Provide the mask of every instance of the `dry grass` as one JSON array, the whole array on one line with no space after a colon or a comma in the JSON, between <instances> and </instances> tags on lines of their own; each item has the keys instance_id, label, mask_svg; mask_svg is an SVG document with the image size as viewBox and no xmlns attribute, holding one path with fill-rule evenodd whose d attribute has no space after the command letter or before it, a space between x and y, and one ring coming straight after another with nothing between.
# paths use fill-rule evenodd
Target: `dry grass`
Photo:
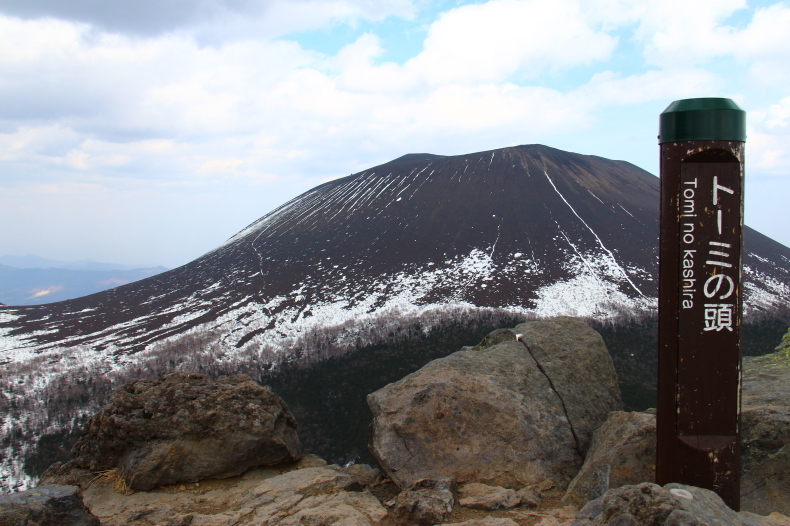
<instances>
[{"instance_id":1,"label":"dry grass","mask_svg":"<svg viewBox=\"0 0 790 526\"><path fill-rule=\"evenodd\" d=\"M118 493L125 495L130 495L135 492L129 487L117 467L106 471L99 472L95 478L90 483L98 482L110 486Z\"/></svg>"}]
</instances>

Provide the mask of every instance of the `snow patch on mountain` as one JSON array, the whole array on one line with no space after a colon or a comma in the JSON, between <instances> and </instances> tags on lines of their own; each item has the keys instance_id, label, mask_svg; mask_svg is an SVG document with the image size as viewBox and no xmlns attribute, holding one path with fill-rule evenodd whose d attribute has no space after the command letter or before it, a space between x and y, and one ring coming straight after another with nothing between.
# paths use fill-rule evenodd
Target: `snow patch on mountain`
<instances>
[{"instance_id":1,"label":"snow patch on mountain","mask_svg":"<svg viewBox=\"0 0 790 526\"><path fill-rule=\"evenodd\" d=\"M533 259L521 253L495 255L495 239L489 247L472 249L468 254L451 257L441 263L431 262L407 265L399 272L381 275L374 278L351 279L344 269L335 265L316 273L320 279L307 276L289 292L260 300L247 297L237 298L216 318L199 326L206 330L219 330L224 334L222 344L227 353L232 356L248 345L265 345L278 352L286 352L300 336L316 328L341 325L351 320L366 320L390 308L411 316L427 309L447 307L475 307L468 297L477 289L495 290L529 276L538 279L545 270ZM635 300L620 290L624 270L610 258L596 250L584 253L567 251L564 261L552 262L571 274L569 279L539 289L535 305L511 305L507 307L520 311L547 314L608 315L607 305L643 307L652 305L650 298ZM89 337L93 345L107 346L103 351L91 351L84 359L92 363L107 357L122 366L126 359L119 352L139 339L139 332L151 315L147 315L107 327L98 334L71 336L53 344L34 344L31 332L19 337L4 336L0 356L22 363L44 355L57 361L64 349L72 348ZM194 294L155 315L173 317L156 331L160 334L173 334L168 338L152 338L142 351L148 350L155 341L165 342L182 334L191 321L210 313L215 300L207 300L204 294ZM326 272L331 272L334 286L326 287ZM631 269L635 272L646 273L645 269Z\"/></svg>"},{"instance_id":2,"label":"snow patch on mountain","mask_svg":"<svg viewBox=\"0 0 790 526\"><path fill-rule=\"evenodd\" d=\"M18 349L25 347L28 334L22 335L11 335L12 328L8 327L6 328L0 327L0 364L9 360L16 361L24 358L23 353L18 352ZM0 312L0 324L10 323L19 319L19 316L13 314Z\"/></svg>"},{"instance_id":3,"label":"snow patch on mountain","mask_svg":"<svg viewBox=\"0 0 790 526\"><path fill-rule=\"evenodd\" d=\"M538 298L536 308L531 311L540 316L551 316L558 315L604 317L612 316L625 308L648 310L657 308L657 298L642 297L632 298L623 293L617 283L603 279L589 272L583 272L573 277L539 288L537 292Z\"/></svg>"},{"instance_id":4,"label":"snow patch on mountain","mask_svg":"<svg viewBox=\"0 0 790 526\"><path fill-rule=\"evenodd\" d=\"M786 284L765 273L760 272L748 265L743 265L743 273L745 278L743 283L744 295L743 300L744 312L748 313L753 310L769 309L777 307L784 304L784 298L790 297L790 287ZM787 270L785 272L790 274Z\"/></svg>"},{"instance_id":5,"label":"snow patch on mountain","mask_svg":"<svg viewBox=\"0 0 790 526\"><path fill-rule=\"evenodd\" d=\"M613 316L623 309L648 310L657 308L657 298L643 296L631 297L622 290L626 280L622 275L626 272L606 254L582 253L568 240L573 250L564 262L559 262L571 277L538 288L536 292L537 298L535 308L531 311L540 316L551 316L560 315L606 317ZM647 274L646 270L635 267L629 270L634 274Z\"/></svg>"},{"instance_id":6,"label":"snow patch on mountain","mask_svg":"<svg viewBox=\"0 0 790 526\"><path fill-rule=\"evenodd\" d=\"M395 274L378 276L375 280L359 283L342 280L343 286L325 294L323 298L312 303L304 310L296 306L280 306L307 293L316 296L319 292L303 282L289 294L273 298L262 308L249 306L241 310L232 310L210 324L239 335L242 328L246 334L257 333L248 341L252 344L266 345L285 350L301 335L317 327L342 325L350 320L361 321L378 317L382 311L392 310L407 315L419 314L427 309L446 307L461 307L474 308L473 304L460 298L463 292L471 283L489 278L496 270L490 256L480 249L474 249L467 256L454 258L448 266L438 267L434 264L426 264L424 269L409 268ZM426 297L434 292L437 288L457 290L453 299L436 302L426 301ZM242 317L246 312L254 312L255 317ZM240 324L239 318L246 320Z\"/></svg>"}]
</instances>

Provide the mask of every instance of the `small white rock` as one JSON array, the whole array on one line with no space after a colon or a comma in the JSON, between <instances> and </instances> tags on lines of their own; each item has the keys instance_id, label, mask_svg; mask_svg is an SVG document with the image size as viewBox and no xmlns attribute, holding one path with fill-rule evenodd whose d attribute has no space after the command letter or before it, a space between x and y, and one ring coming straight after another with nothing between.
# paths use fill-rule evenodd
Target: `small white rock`
<instances>
[{"instance_id":1,"label":"small white rock","mask_svg":"<svg viewBox=\"0 0 790 526\"><path fill-rule=\"evenodd\" d=\"M694 500L692 493L686 490L678 488L673 488L669 490L672 494L678 497L689 500Z\"/></svg>"}]
</instances>

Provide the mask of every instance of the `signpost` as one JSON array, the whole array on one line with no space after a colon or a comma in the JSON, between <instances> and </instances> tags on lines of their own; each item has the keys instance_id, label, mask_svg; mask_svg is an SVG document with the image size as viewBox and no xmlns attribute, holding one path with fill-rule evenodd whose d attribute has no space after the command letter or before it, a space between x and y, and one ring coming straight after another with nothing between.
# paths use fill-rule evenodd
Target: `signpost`
<instances>
[{"instance_id":1,"label":"signpost","mask_svg":"<svg viewBox=\"0 0 790 526\"><path fill-rule=\"evenodd\" d=\"M742 249L745 112L728 98L700 98L674 101L660 116L661 223L659 265L659 335L656 482L661 485L676 482L714 490L733 510L740 508L740 394L741 364L740 331L742 308L741 254Z\"/></svg>"}]
</instances>

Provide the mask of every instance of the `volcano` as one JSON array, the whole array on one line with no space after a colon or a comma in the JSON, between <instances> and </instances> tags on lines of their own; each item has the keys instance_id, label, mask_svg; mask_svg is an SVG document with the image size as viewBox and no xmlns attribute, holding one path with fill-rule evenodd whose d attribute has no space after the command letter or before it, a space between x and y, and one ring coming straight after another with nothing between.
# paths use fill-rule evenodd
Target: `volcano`
<instances>
[{"instance_id":1,"label":"volcano","mask_svg":"<svg viewBox=\"0 0 790 526\"><path fill-rule=\"evenodd\" d=\"M337 325L386 312L410 312L446 306L502 307L545 315L557 314L606 316L623 309L654 308L656 302L659 217L659 179L630 163L566 152L540 145L528 145L455 156L410 154L359 173L321 185L280 206L229 239L224 244L182 267L124 286L77 299L39 306L0 306L0 360L19 360L65 348L80 347L109 356L135 353L194 329L208 328L222 333L222 347L233 353L251 344L286 345L291 339L312 327ZM767 309L790 301L790 249L746 227L744 261L746 311Z\"/></svg>"}]
</instances>

